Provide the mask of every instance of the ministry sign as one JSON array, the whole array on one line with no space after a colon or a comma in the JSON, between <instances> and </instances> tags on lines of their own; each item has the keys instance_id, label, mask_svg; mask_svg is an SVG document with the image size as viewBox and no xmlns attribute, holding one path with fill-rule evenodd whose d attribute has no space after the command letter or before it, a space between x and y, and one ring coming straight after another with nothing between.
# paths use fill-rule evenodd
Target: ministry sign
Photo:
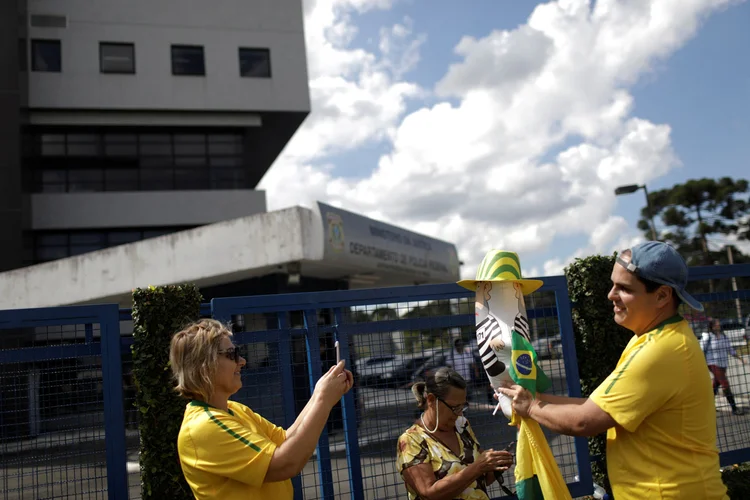
<instances>
[{"instance_id":1,"label":"ministry sign","mask_svg":"<svg viewBox=\"0 0 750 500\"><path fill-rule=\"evenodd\" d=\"M420 278L447 282L456 281L459 277L459 263L455 245L416 233L318 202L318 206L324 227L325 240L324 261L333 264L355 268L360 272L375 271L384 271L404 273L414 277L417 282Z\"/></svg>"}]
</instances>

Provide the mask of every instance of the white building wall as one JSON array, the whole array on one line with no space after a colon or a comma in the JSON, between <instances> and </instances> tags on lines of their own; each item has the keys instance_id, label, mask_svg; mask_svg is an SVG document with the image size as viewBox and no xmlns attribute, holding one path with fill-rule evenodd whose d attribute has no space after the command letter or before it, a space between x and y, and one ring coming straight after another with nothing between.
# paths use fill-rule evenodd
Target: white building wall
<instances>
[{"instance_id":1,"label":"white building wall","mask_svg":"<svg viewBox=\"0 0 750 500\"><path fill-rule=\"evenodd\" d=\"M29 107L36 108L150 110L188 110L242 112L259 111L310 111L301 0L223 0L217 3L199 0L29 0L29 14L62 15L68 18L67 28L29 27L29 39L61 39L62 73L30 72ZM100 74L99 42L126 42L135 44L136 74ZM206 76L172 76L170 44L204 45ZM272 78L241 78L239 71L238 47L270 49Z\"/></svg>"},{"instance_id":2,"label":"white building wall","mask_svg":"<svg viewBox=\"0 0 750 500\"><path fill-rule=\"evenodd\" d=\"M208 224L265 212L266 208L265 192L253 190L225 190L218 193L214 191L160 191L81 193L44 193L31 195L32 215L31 225L33 230L48 230L102 228L133 228L177 226L190 226Z\"/></svg>"}]
</instances>

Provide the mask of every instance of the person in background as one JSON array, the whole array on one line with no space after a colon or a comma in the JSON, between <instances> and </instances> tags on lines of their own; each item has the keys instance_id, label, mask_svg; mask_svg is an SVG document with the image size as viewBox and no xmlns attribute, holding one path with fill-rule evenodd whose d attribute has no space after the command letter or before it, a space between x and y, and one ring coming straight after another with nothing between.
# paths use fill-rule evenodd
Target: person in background
<instances>
[{"instance_id":1,"label":"person in background","mask_svg":"<svg viewBox=\"0 0 750 500\"><path fill-rule=\"evenodd\" d=\"M462 414L468 407L465 380L455 371L448 367L443 367L427 375L426 380L415 383L411 388L419 407L423 412L416 422L399 437L397 449L397 469L405 482L409 500L433 498L471 500L489 500L487 488L495 479L495 473L507 470L513 464L513 455L507 451L482 450L467 419Z\"/></svg>"},{"instance_id":2,"label":"person in background","mask_svg":"<svg viewBox=\"0 0 750 500\"><path fill-rule=\"evenodd\" d=\"M473 354L466 348L462 338L459 337L454 340L454 348L447 358L446 363L452 368L466 381L471 380L475 369L475 363Z\"/></svg>"},{"instance_id":3,"label":"person in background","mask_svg":"<svg viewBox=\"0 0 750 500\"><path fill-rule=\"evenodd\" d=\"M183 473L196 499L249 500L290 500L294 497L291 478L299 474L312 455L332 408L352 386L352 376L342 362L332 367L319 379L309 400L291 427L285 430L271 423L244 405L228 399L242 387L241 372L246 362L232 342L232 331L217 320L203 319L188 326L173 336L170 348L170 364L177 383L176 392L190 400L186 407L178 438L178 453Z\"/></svg>"},{"instance_id":4,"label":"person in background","mask_svg":"<svg viewBox=\"0 0 750 500\"><path fill-rule=\"evenodd\" d=\"M711 331L703 335L700 344L705 355L708 367L713 376L713 395L717 395L719 386L722 387L724 395L729 403L734 415L744 415L743 409L738 408L726 374L728 366L728 360L730 355L736 358L744 365L748 364L736 351L732 346L730 340L724 335L719 318L711 320Z\"/></svg>"}]
</instances>

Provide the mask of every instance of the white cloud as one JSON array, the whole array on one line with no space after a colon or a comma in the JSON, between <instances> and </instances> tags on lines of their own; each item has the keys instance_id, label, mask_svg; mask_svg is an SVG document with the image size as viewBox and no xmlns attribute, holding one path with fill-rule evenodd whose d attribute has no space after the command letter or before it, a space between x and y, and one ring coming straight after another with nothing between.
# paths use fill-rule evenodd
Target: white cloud
<instances>
[{"instance_id":1,"label":"white cloud","mask_svg":"<svg viewBox=\"0 0 750 500\"><path fill-rule=\"evenodd\" d=\"M669 125L653 123L633 115L634 103L629 88L694 35L705 16L732 3L728 0L598 0L593 7L585 0L562 0L537 6L527 23L512 31L494 31L483 38L463 37L454 50L464 59L448 68L434 89L436 96L448 99L405 115L407 101L425 96L425 90L402 79L416 66L425 37L415 33L420 19L408 19L380 30L379 53L348 47L356 31L355 20L364 11L391 7L390 0L321 0L305 2L313 113L263 181L272 209L318 199L457 243L466 274L471 276L487 249L503 247L525 255L548 250L557 236L584 236L590 243L570 256L560 256L544 264L544 274L557 273L576 256L623 248L639 237L621 218L611 217L615 204L613 189L620 184L647 183L680 165L671 147ZM335 178L330 155L376 142L387 141L391 149L360 178Z\"/></svg>"}]
</instances>

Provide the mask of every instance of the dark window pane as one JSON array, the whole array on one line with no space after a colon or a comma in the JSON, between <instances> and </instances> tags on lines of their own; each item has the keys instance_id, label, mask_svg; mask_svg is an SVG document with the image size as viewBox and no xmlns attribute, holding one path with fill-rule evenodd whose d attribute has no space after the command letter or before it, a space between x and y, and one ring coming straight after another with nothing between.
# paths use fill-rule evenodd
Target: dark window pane
<instances>
[{"instance_id":1,"label":"dark window pane","mask_svg":"<svg viewBox=\"0 0 750 500\"><path fill-rule=\"evenodd\" d=\"M234 143L209 143L209 155L235 155L239 156L242 155L242 145Z\"/></svg>"},{"instance_id":2,"label":"dark window pane","mask_svg":"<svg viewBox=\"0 0 750 500\"><path fill-rule=\"evenodd\" d=\"M175 155L205 155L206 151L206 147L205 136L199 135L185 136L179 135L175 137Z\"/></svg>"},{"instance_id":3,"label":"dark window pane","mask_svg":"<svg viewBox=\"0 0 750 500\"><path fill-rule=\"evenodd\" d=\"M70 169L68 172L68 192L88 192L103 191L103 174L102 170L94 169Z\"/></svg>"},{"instance_id":4,"label":"dark window pane","mask_svg":"<svg viewBox=\"0 0 750 500\"><path fill-rule=\"evenodd\" d=\"M32 40L31 44L32 58L32 70L39 72L61 72L61 44L59 40Z\"/></svg>"},{"instance_id":5,"label":"dark window pane","mask_svg":"<svg viewBox=\"0 0 750 500\"><path fill-rule=\"evenodd\" d=\"M128 156L133 157L138 155L138 149L136 143L127 144L129 143L124 143L120 144L105 144L105 156Z\"/></svg>"},{"instance_id":6,"label":"dark window pane","mask_svg":"<svg viewBox=\"0 0 750 500\"><path fill-rule=\"evenodd\" d=\"M173 160L171 156L166 157L156 157L140 158L140 164L141 168L146 169L161 169L170 168L173 164Z\"/></svg>"},{"instance_id":7,"label":"dark window pane","mask_svg":"<svg viewBox=\"0 0 750 500\"><path fill-rule=\"evenodd\" d=\"M66 180L66 172L63 170L43 170L40 172L41 176L41 182L44 184L65 184Z\"/></svg>"},{"instance_id":8,"label":"dark window pane","mask_svg":"<svg viewBox=\"0 0 750 500\"><path fill-rule=\"evenodd\" d=\"M111 133L104 135L104 139L105 143L110 144L132 143L133 144L137 143L138 136L135 134L124 134Z\"/></svg>"},{"instance_id":9,"label":"dark window pane","mask_svg":"<svg viewBox=\"0 0 750 500\"><path fill-rule=\"evenodd\" d=\"M142 235L140 231L123 231L121 232L111 232L109 235L109 245L112 246L130 243L142 240Z\"/></svg>"},{"instance_id":10,"label":"dark window pane","mask_svg":"<svg viewBox=\"0 0 750 500\"><path fill-rule=\"evenodd\" d=\"M210 164L212 168L234 168L239 167L243 165L243 159L240 157L234 157L228 156L226 157L214 157L210 158Z\"/></svg>"},{"instance_id":11,"label":"dark window pane","mask_svg":"<svg viewBox=\"0 0 750 500\"><path fill-rule=\"evenodd\" d=\"M134 169L107 169L104 171L105 177L105 185L107 191L125 191L138 190L138 171Z\"/></svg>"},{"instance_id":12,"label":"dark window pane","mask_svg":"<svg viewBox=\"0 0 750 500\"><path fill-rule=\"evenodd\" d=\"M140 147L140 151L141 155L148 156L172 156L172 145L169 143L147 143L141 142Z\"/></svg>"},{"instance_id":13,"label":"dark window pane","mask_svg":"<svg viewBox=\"0 0 750 500\"><path fill-rule=\"evenodd\" d=\"M175 168L175 185L176 189L205 189L208 184L208 173L207 169L183 169Z\"/></svg>"},{"instance_id":14,"label":"dark window pane","mask_svg":"<svg viewBox=\"0 0 750 500\"><path fill-rule=\"evenodd\" d=\"M270 57L270 51L267 49L263 49L239 48L240 70L241 77L271 78Z\"/></svg>"},{"instance_id":15,"label":"dark window pane","mask_svg":"<svg viewBox=\"0 0 750 500\"><path fill-rule=\"evenodd\" d=\"M195 75L200 76L205 75L205 69L204 50L202 46L173 45L171 48L172 68L173 75Z\"/></svg>"},{"instance_id":16,"label":"dark window pane","mask_svg":"<svg viewBox=\"0 0 750 500\"><path fill-rule=\"evenodd\" d=\"M38 234L36 237L38 247L39 246L67 246L68 242L68 234Z\"/></svg>"},{"instance_id":17,"label":"dark window pane","mask_svg":"<svg viewBox=\"0 0 750 500\"><path fill-rule=\"evenodd\" d=\"M131 74L135 73L135 53L134 44L130 43L106 43L102 42L100 45L100 69L102 73L120 73Z\"/></svg>"},{"instance_id":18,"label":"dark window pane","mask_svg":"<svg viewBox=\"0 0 750 500\"><path fill-rule=\"evenodd\" d=\"M142 170L140 173L141 179L141 183L140 185L142 190L169 190L173 189L174 183L172 169L167 170Z\"/></svg>"},{"instance_id":19,"label":"dark window pane","mask_svg":"<svg viewBox=\"0 0 750 500\"><path fill-rule=\"evenodd\" d=\"M106 234L102 232L87 232L83 233L72 233L69 235L70 241L71 246L76 245L104 245L106 242Z\"/></svg>"},{"instance_id":20,"label":"dark window pane","mask_svg":"<svg viewBox=\"0 0 750 500\"><path fill-rule=\"evenodd\" d=\"M67 145L67 156L96 156L98 153L98 144L94 143L75 143L69 141Z\"/></svg>"},{"instance_id":21,"label":"dark window pane","mask_svg":"<svg viewBox=\"0 0 750 500\"><path fill-rule=\"evenodd\" d=\"M239 189L244 188L244 172L240 170L239 171L231 170L215 170L210 172L210 187L213 189Z\"/></svg>"},{"instance_id":22,"label":"dark window pane","mask_svg":"<svg viewBox=\"0 0 750 500\"><path fill-rule=\"evenodd\" d=\"M42 156L63 156L66 154L65 141L65 136L61 134L43 134L40 138L40 148Z\"/></svg>"},{"instance_id":23,"label":"dark window pane","mask_svg":"<svg viewBox=\"0 0 750 500\"><path fill-rule=\"evenodd\" d=\"M204 156L199 156L197 157L175 157L174 162L176 166L189 167L187 166L197 167L201 167L206 165L206 160Z\"/></svg>"}]
</instances>

